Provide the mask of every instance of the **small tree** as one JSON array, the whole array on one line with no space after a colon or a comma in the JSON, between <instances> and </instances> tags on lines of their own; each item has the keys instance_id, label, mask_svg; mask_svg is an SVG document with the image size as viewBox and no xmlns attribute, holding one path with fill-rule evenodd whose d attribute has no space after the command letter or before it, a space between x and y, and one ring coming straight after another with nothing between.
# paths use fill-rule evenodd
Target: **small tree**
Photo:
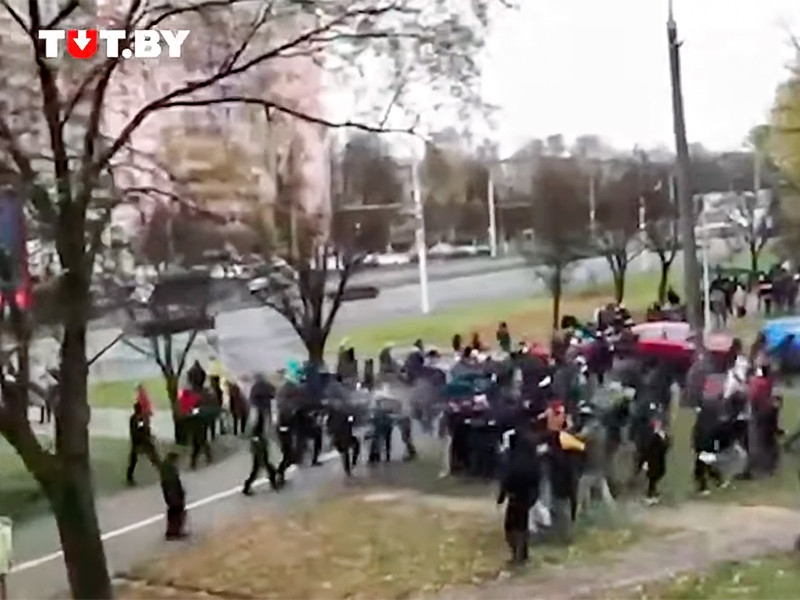
<instances>
[{"instance_id":1,"label":"small tree","mask_svg":"<svg viewBox=\"0 0 800 600\"><path fill-rule=\"evenodd\" d=\"M606 165L604 177L600 179L597 189L596 220L596 227L593 240L598 251L607 261L612 274L616 301L621 303L624 298L627 271L631 261L641 253L643 248L640 238L640 208L642 204L642 179L640 167L629 163L620 165L614 164Z\"/></svg>"},{"instance_id":2,"label":"small tree","mask_svg":"<svg viewBox=\"0 0 800 600\"><path fill-rule=\"evenodd\" d=\"M241 230L221 222L218 216L180 206L172 208L160 208L154 214L144 232L137 254L143 262L153 268L156 274L154 279L142 288L135 290L125 308L128 320L124 342L127 346L155 362L160 369L176 423L178 415L178 386L187 364L187 359L200 333L214 328L214 320L209 311L212 302L221 300L212 295L213 287L209 267L227 255L227 247L233 240L240 242ZM138 343L135 338L143 339L145 344ZM176 441L181 441L176 427Z\"/></svg>"},{"instance_id":3,"label":"small tree","mask_svg":"<svg viewBox=\"0 0 800 600\"><path fill-rule=\"evenodd\" d=\"M646 188L643 195L645 214L645 244L647 249L658 256L660 263L660 275L658 287L658 301L663 304L665 302L671 267L677 255L680 245L678 230L678 209L670 191L672 184L670 180L672 175L665 169L654 183L654 173L646 181Z\"/></svg>"},{"instance_id":4,"label":"small tree","mask_svg":"<svg viewBox=\"0 0 800 600\"><path fill-rule=\"evenodd\" d=\"M532 193L529 197L533 236L521 242L520 249L527 262L532 266L536 275L542 279L553 299L552 326L554 330L559 327L561 299L571 265L577 260L587 255L587 242L589 219L589 208L587 199L588 179L576 160L564 158L549 157L541 159L533 178Z\"/></svg>"},{"instance_id":5,"label":"small tree","mask_svg":"<svg viewBox=\"0 0 800 600\"><path fill-rule=\"evenodd\" d=\"M282 257L276 255L271 243L270 234L256 217L251 223L254 234L263 242L256 246L256 253L262 256L266 267L263 276L250 283L250 293L266 307L271 308L289 323L303 342L309 363L320 365L324 362L325 348L339 310L351 289L350 284L352 277L363 263L363 253L354 249L355 243L337 244L335 238L327 239L317 237L312 227L301 221L297 225L291 251Z\"/></svg>"},{"instance_id":6,"label":"small tree","mask_svg":"<svg viewBox=\"0 0 800 600\"><path fill-rule=\"evenodd\" d=\"M734 232L737 239L744 243L749 252L751 273L757 273L759 268L759 260L764 249L772 236L773 228L772 224L773 212L777 207L777 199L773 202L772 195L772 190L766 190L762 193L748 192L736 193L732 203L728 205L725 216L729 225Z\"/></svg>"},{"instance_id":7,"label":"small tree","mask_svg":"<svg viewBox=\"0 0 800 600\"><path fill-rule=\"evenodd\" d=\"M384 251L391 242L391 227L393 218L400 210L404 203L406 195L404 175L389 146L378 134L358 134L349 140L340 159L332 164L331 200L334 210L332 227L336 238L356 237L366 245L359 250L371 252Z\"/></svg>"}]
</instances>

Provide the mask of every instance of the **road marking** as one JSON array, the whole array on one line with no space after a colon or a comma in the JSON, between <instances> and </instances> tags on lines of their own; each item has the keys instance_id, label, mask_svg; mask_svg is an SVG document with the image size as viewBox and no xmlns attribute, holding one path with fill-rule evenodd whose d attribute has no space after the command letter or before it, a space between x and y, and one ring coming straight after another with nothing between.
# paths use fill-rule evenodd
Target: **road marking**
<instances>
[{"instance_id":1,"label":"road marking","mask_svg":"<svg viewBox=\"0 0 800 600\"><path fill-rule=\"evenodd\" d=\"M120 537L164 520L164 514L160 513L143 519L117 529L102 534L100 539L104 542ZM14 574L35 568L63 557L63 551L59 550L25 562L14 565L9 573ZM242 486L238 486L213 494L190 503L186 505L187 512L241 493ZM330 451L320 455L319 460L323 463L331 461L339 454L335 451ZM269 482L266 476L254 481L253 488L261 487ZM294 464L287 469L287 475L293 475L298 469Z\"/></svg>"}]
</instances>

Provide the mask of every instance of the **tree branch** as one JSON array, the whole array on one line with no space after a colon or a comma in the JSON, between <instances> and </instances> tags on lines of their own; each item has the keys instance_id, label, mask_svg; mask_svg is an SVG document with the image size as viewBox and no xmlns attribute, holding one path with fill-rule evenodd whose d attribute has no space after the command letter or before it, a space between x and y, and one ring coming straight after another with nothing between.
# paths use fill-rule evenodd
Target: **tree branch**
<instances>
[{"instance_id":1,"label":"tree branch","mask_svg":"<svg viewBox=\"0 0 800 600\"><path fill-rule=\"evenodd\" d=\"M375 126L355 121L334 121L317 116L313 116L273 101L243 96L231 96L226 98L170 101L160 108L193 107L200 107L224 104L241 104L262 106L266 109L272 109L304 121L324 126L333 129L350 128L369 133L397 133L415 135L413 128L386 128L379 125Z\"/></svg>"},{"instance_id":2,"label":"tree branch","mask_svg":"<svg viewBox=\"0 0 800 600\"><path fill-rule=\"evenodd\" d=\"M182 374L185 367L187 357L189 352L193 346L199 332L196 329L191 331L189 335L186 343L182 351L179 356L178 365L175 373L178 377Z\"/></svg>"},{"instance_id":3,"label":"tree branch","mask_svg":"<svg viewBox=\"0 0 800 600\"><path fill-rule=\"evenodd\" d=\"M46 24L45 29L49 30L53 29L57 29L61 22L67 18L80 6L80 2L77 0L70 0L66 5L62 7L54 18Z\"/></svg>"},{"instance_id":4,"label":"tree branch","mask_svg":"<svg viewBox=\"0 0 800 600\"><path fill-rule=\"evenodd\" d=\"M102 348L102 349L89 359L87 361L87 367L91 367L94 363L124 338L125 334L124 332L120 332L113 340Z\"/></svg>"},{"instance_id":5,"label":"tree branch","mask_svg":"<svg viewBox=\"0 0 800 600\"><path fill-rule=\"evenodd\" d=\"M217 71L214 75L187 84L145 105L131 118L111 145L95 162L93 170L97 173L101 172L119 150L128 143L132 134L149 115L168 106L179 98L185 97L202 90L207 89L220 81L245 72L254 67L271 59L278 58L286 51L310 41L315 37L350 19L358 17L374 17L399 10L394 3L382 6L362 8L357 10L346 11L326 24L313 28L290 40L256 56L240 65Z\"/></svg>"}]
</instances>

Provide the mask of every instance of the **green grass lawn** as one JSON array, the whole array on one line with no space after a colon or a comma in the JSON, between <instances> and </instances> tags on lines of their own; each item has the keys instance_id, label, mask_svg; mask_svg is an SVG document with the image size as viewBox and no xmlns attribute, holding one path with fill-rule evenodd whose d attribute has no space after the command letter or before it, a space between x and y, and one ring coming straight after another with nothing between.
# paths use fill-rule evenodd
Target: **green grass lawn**
<instances>
[{"instance_id":1,"label":"green grass lawn","mask_svg":"<svg viewBox=\"0 0 800 600\"><path fill-rule=\"evenodd\" d=\"M0 515L8 516L17 521L29 519L49 511L49 506L38 484L25 467L21 459L14 450L4 439L0 439ZM127 488L127 484L125 479L129 447L128 441L124 439L98 438L90 438L91 461L93 468L93 479L95 494L99 496L110 495ZM141 456L134 475L138 486L146 486L158 482L158 473L145 457ZM242 447L242 441L228 436L223 436L215 441L212 446L215 460L220 460ZM201 461L199 465L204 466L205 462Z\"/></svg>"},{"instance_id":2,"label":"green grass lawn","mask_svg":"<svg viewBox=\"0 0 800 600\"><path fill-rule=\"evenodd\" d=\"M32 476L25 468L20 458L8 443L3 439L0 443L0 514L11 517L16 521L27 519L49 511L49 506L39 486ZM105 438L94 438L90 439L95 490L97 494L111 494L126 487L125 474L129 446L127 440L121 440ZM158 479L156 471L145 459L137 467L136 476L137 482L144 485L155 483Z\"/></svg>"},{"instance_id":3,"label":"green grass lawn","mask_svg":"<svg viewBox=\"0 0 800 600\"><path fill-rule=\"evenodd\" d=\"M726 562L705 573L678 576L667 582L645 586L637 590L635 594L625 594L627 598L638 598L652 600L711 600L730 599L753 600L788 600L800 597L800 554L793 553L769 556L742 562Z\"/></svg>"},{"instance_id":4,"label":"green grass lawn","mask_svg":"<svg viewBox=\"0 0 800 600\"><path fill-rule=\"evenodd\" d=\"M148 379L136 380L101 381L90 384L89 389L89 402L91 406L107 408L120 408L129 409L134 401L136 387L140 382L144 385L153 403L155 408L168 409L169 403L163 378L159 375Z\"/></svg>"}]
</instances>

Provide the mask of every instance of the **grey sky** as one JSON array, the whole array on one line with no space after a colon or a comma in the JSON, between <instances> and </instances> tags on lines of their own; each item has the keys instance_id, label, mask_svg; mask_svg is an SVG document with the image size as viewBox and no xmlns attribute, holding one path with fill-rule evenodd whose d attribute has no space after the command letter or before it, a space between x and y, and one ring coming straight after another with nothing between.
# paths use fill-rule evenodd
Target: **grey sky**
<instances>
[{"instance_id":1,"label":"grey sky","mask_svg":"<svg viewBox=\"0 0 800 600\"><path fill-rule=\"evenodd\" d=\"M598 133L618 146L673 144L665 26L667 0L521 0L521 11L510 13L496 23L484 71L485 95L501 107L494 136L505 154L534 136L562 133L570 138L583 133ZM787 76L786 66L793 56L788 31L800 32L800 0L675 0L675 12L682 44L684 92L689 139L717 149L739 147L749 128L767 118L776 85Z\"/></svg>"}]
</instances>

